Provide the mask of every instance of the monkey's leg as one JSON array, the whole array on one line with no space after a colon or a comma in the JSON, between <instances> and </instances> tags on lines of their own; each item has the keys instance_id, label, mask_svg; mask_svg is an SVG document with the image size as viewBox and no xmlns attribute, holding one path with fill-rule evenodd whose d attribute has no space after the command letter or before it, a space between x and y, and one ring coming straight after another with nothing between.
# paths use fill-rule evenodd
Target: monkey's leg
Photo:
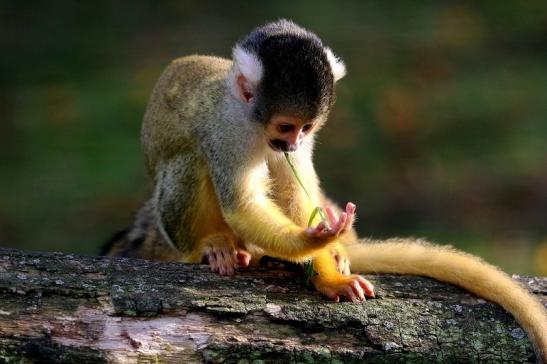
<instances>
[{"instance_id":1,"label":"monkey's leg","mask_svg":"<svg viewBox=\"0 0 547 364\"><path fill-rule=\"evenodd\" d=\"M320 252L313 257L313 265L314 271L319 273L311 279L317 289L332 300L339 301L339 296L344 296L354 302L364 301L366 296L374 296L373 285L360 275L351 275L349 271L349 264L340 237L336 242ZM343 214L337 219L332 207L327 207L326 212L332 225L340 224L342 220ZM355 211L355 205L349 202L346 206L346 216L351 224ZM342 231L342 236L351 229L351 225ZM338 255L338 262L336 258Z\"/></svg>"}]
</instances>

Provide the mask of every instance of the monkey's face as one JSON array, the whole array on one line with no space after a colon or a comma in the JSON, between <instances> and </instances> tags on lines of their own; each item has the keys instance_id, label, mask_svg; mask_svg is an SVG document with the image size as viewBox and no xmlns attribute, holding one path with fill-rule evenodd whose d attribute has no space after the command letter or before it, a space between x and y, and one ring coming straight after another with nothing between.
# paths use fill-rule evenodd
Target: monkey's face
<instances>
[{"instance_id":1,"label":"monkey's face","mask_svg":"<svg viewBox=\"0 0 547 364\"><path fill-rule=\"evenodd\" d=\"M274 150L280 152L292 152L296 151L304 139L314 131L316 122L312 121L307 121L293 116L281 115L274 115L270 120L266 127L266 134L268 145Z\"/></svg>"}]
</instances>

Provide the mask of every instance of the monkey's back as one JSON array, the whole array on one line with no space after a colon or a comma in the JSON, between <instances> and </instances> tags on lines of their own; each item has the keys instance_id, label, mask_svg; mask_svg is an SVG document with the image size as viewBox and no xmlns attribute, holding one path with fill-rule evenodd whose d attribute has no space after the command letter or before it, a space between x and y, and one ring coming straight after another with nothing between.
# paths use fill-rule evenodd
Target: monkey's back
<instances>
[{"instance_id":1,"label":"monkey's back","mask_svg":"<svg viewBox=\"0 0 547 364\"><path fill-rule=\"evenodd\" d=\"M231 60L210 56L191 55L173 60L164 71L157 82L151 95L143 121L141 134L143 150L149 172L154 176L157 165L176 154L184 153L185 150L197 151L196 145L199 141L199 137L196 133L195 123L203 123L215 111L225 92L226 85L225 80L232 64Z\"/></svg>"}]
</instances>

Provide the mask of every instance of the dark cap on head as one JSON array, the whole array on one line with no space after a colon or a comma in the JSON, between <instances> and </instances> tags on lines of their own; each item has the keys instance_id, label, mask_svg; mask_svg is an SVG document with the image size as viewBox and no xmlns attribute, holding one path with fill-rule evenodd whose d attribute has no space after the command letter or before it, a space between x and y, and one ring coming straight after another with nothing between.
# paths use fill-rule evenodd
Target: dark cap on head
<instances>
[{"instance_id":1,"label":"dark cap on head","mask_svg":"<svg viewBox=\"0 0 547 364\"><path fill-rule=\"evenodd\" d=\"M255 54L262 64L262 77L257 86L254 110L254 116L257 121L266 123L273 114L287 114L296 116L306 120L310 120L329 110L334 101L334 86L335 78L333 74L332 65L327 53L331 50L324 47L320 39L313 33L287 20L280 20L255 29L245 38L238 45L246 51Z\"/></svg>"}]
</instances>

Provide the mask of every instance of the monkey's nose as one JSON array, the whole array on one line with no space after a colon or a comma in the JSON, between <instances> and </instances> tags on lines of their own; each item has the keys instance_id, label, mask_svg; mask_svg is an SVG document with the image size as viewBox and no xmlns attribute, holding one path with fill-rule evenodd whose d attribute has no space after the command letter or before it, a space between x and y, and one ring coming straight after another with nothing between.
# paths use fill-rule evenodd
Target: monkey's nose
<instances>
[{"instance_id":1,"label":"monkey's nose","mask_svg":"<svg viewBox=\"0 0 547 364\"><path fill-rule=\"evenodd\" d=\"M289 152L293 152L297 150L298 146L297 144L287 144L288 146L287 150L285 151Z\"/></svg>"},{"instance_id":2,"label":"monkey's nose","mask_svg":"<svg viewBox=\"0 0 547 364\"><path fill-rule=\"evenodd\" d=\"M277 151L286 152L293 152L297 150L298 146L297 144L291 144L284 140L280 139L274 139L269 142L269 143L272 148L273 149Z\"/></svg>"}]
</instances>

